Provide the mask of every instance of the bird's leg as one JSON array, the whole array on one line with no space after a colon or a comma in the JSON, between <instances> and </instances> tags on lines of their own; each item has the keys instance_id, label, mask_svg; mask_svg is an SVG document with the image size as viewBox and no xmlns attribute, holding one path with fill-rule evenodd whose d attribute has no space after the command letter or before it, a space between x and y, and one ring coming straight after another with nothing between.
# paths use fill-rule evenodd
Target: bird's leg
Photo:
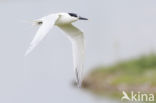
<instances>
[{"instance_id":1,"label":"bird's leg","mask_svg":"<svg viewBox=\"0 0 156 103\"><path fill-rule=\"evenodd\" d=\"M78 69L76 67L75 71L76 77L77 86L80 87L81 87L80 78Z\"/></svg>"}]
</instances>

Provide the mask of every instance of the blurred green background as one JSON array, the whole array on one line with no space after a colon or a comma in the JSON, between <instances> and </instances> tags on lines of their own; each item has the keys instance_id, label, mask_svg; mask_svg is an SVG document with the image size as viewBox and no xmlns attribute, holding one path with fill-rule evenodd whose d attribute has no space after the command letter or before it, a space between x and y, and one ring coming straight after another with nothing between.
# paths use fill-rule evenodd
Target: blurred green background
<instances>
[{"instance_id":1,"label":"blurred green background","mask_svg":"<svg viewBox=\"0 0 156 103\"><path fill-rule=\"evenodd\" d=\"M92 92L97 94L101 96L108 96L120 99L123 96L122 91L126 91L129 95L132 91L138 93L138 92L143 93L151 93L156 94L156 79L155 81L156 75L156 54L154 53L153 53L146 55L142 55L135 58L132 58L128 60L121 61L113 65L107 66L102 66L95 68L94 69L85 79L83 82L83 87L88 90L92 91Z\"/></svg>"}]
</instances>

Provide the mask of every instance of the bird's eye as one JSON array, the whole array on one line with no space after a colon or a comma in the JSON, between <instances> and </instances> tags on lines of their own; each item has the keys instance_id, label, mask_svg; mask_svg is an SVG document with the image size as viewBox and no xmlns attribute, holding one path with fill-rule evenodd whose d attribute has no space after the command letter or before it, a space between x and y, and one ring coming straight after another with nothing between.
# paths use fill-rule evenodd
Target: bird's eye
<instances>
[{"instance_id":1,"label":"bird's eye","mask_svg":"<svg viewBox=\"0 0 156 103\"><path fill-rule=\"evenodd\" d=\"M78 17L77 14L73 13L67 13L71 16L74 17Z\"/></svg>"}]
</instances>

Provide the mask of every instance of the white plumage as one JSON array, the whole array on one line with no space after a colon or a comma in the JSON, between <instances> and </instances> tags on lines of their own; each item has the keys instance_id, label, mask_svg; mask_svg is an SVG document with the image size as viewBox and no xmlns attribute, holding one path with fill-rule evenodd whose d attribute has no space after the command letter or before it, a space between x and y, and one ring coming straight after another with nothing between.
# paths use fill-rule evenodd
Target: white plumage
<instances>
[{"instance_id":1,"label":"white plumage","mask_svg":"<svg viewBox=\"0 0 156 103\"><path fill-rule=\"evenodd\" d=\"M88 20L88 19L81 17L74 13L55 13L57 14L52 14L41 18L34 21L37 25L40 25L40 27L37 32L28 49L25 54L26 55L28 55L39 43L47 34L54 25L58 26L61 29L66 33L67 33L67 36L71 42L72 43L73 55L74 71L75 69L76 80L78 84L79 88L81 86L82 78L82 73L84 66L85 46L84 48L84 38L83 31L82 33L79 29L72 25L72 23L78 20Z\"/></svg>"}]
</instances>

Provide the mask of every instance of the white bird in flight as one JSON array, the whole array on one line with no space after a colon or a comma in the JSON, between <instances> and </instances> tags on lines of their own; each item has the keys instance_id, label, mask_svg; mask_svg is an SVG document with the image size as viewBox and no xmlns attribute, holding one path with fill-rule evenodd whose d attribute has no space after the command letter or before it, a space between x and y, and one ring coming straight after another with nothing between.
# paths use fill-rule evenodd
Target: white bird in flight
<instances>
[{"instance_id":1,"label":"white bird in flight","mask_svg":"<svg viewBox=\"0 0 156 103\"><path fill-rule=\"evenodd\" d=\"M81 86L82 80L82 71L84 67L84 58L85 52L84 41L84 37L83 32L79 30L79 29L72 25L73 22L80 20L89 20L86 18L84 18L74 13L54 13L56 14L51 14L49 15L36 20L34 20L35 24L39 25L40 27L37 32L28 49L25 54L25 56L29 54L39 43L47 34L54 25L59 27L61 29L66 33L67 33L67 37L68 37L72 44L73 56L74 69L76 77L76 81L79 87Z\"/></svg>"}]
</instances>

